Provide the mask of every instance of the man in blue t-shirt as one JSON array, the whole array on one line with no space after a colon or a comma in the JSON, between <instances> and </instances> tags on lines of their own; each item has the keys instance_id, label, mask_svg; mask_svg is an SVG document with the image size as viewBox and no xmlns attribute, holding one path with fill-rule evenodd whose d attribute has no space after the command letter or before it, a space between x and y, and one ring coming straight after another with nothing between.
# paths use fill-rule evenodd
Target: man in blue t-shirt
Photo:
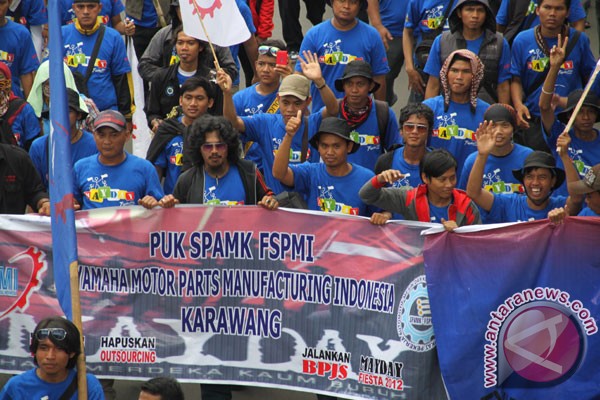
<instances>
[{"instance_id":1,"label":"man in blue t-shirt","mask_svg":"<svg viewBox=\"0 0 600 400\"><path fill-rule=\"evenodd\" d=\"M480 98L489 103L510 103L510 49L507 42L495 30L496 25L493 14L487 0L458 0L448 18L450 29L435 38L425 66L424 71L428 76L425 98L437 96L440 91L439 73L443 62L451 52L457 49L465 48L478 55L484 65L485 71L479 94Z\"/></svg>"},{"instance_id":2,"label":"man in blue t-shirt","mask_svg":"<svg viewBox=\"0 0 600 400\"><path fill-rule=\"evenodd\" d=\"M513 176L523 184L525 196L514 193L508 193L495 194L483 188L483 172L488 157L495 144L499 131L494 128L494 121L485 121L477 131L477 149L478 153L472 168L467 185L467 193L482 211L486 223L514 222L535 220L547 218L549 212L555 209L564 207L570 215L575 215L579 212L583 196L572 194L567 198L563 196L553 196L553 191L560 187L566 176L568 182L577 182L579 178L566 150L571 140L565 131L558 139L558 144L565 169L557 168L555 159L549 154L541 151L535 151L529 154L520 169L513 170Z\"/></svg>"},{"instance_id":3,"label":"man in blue t-shirt","mask_svg":"<svg viewBox=\"0 0 600 400\"><path fill-rule=\"evenodd\" d=\"M309 209L340 214L351 215L371 216L374 210L362 201L358 194L358 190L364 182L374 176L372 171L353 163L348 162L348 155L358 151L360 144L352 139L351 129L344 120L333 117L324 118L320 125L319 130L310 141L311 145L319 151L323 163L305 163L289 167L289 160L286 156L290 150L294 137L299 130L302 112L298 111L297 116L290 119L286 126L286 133L282 141L273 165L273 176L289 187L305 196Z\"/></svg>"},{"instance_id":4,"label":"man in blue t-shirt","mask_svg":"<svg viewBox=\"0 0 600 400\"><path fill-rule=\"evenodd\" d=\"M109 110L99 113L94 122L94 138L99 154L80 159L74 166L74 197L82 209L87 209L117 206L141 205L148 209L162 204L158 201L164 197L164 193L153 165L148 161L127 153L124 149L125 144L130 138L130 132L126 127L125 117L117 111Z\"/></svg>"},{"instance_id":5,"label":"man in blue t-shirt","mask_svg":"<svg viewBox=\"0 0 600 400\"><path fill-rule=\"evenodd\" d=\"M11 0L0 0L0 62L8 65L11 71L13 85L12 89L16 96L27 98L32 86L35 73L39 65L39 62L30 33L25 26L13 21L7 17L7 13L11 4Z\"/></svg>"},{"instance_id":6,"label":"man in blue t-shirt","mask_svg":"<svg viewBox=\"0 0 600 400\"><path fill-rule=\"evenodd\" d=\"M510 105L497 103L490 106L484 114L484 120L494 122L494 128L497 132L495 142L485 165L483 180L483 188L494 193L524 193L523 185L513 176L512 171L521 168L525 159L533 150L527 147L513 143L513 135L516 129L516 113ZM466 189L468 179L477 154L475 151L466 158L458 183L457 188Z\"/></svg>"},{"instance_id":7,"label":"man in blue t-shirt","mask_svg":"<svg viewBox=\"0 0 600 400\"><path fill-rule=\"evenodd\" d=\"M65 61L72 71L81 74L82 78L86 76L93 49L101 29L104 29L104 35L95 61L87 82L88 95L92 98L100 111L111 109L117 110L127 118L129 131L131 128L131 97L127 74L131 71L123 40L118 32L112 28L102 25L102 19L98 18L102 7L99 0L74 0L73 9L77 18L75 23L62 27L62 33L64 50L63 54Z\"/></svg>"},{"instance_id":8,"label":"man in blue t-shirt","mask_svg":"<svg viewBox=\"0 0 600 400\"><path fill-rule=\"evenodd\" d=\"M386 102L373 99L370 95L378 90L379 84L374 80L370 64L362 60L352 60L346 67L342 76L335 81L336 90L344 92L344 97L341 101L339 107L340 108L338 117L346 121L352 128L352 133L354 140L361 144L358 151L349 156L349 161L360 165L366 168L373 170L378 157L394 145L400 142L396 117L393 111Z\"/></svg>"},{"instance_id":9,"label":"man in blue t-shirt","mask_svg":"<svg viewBox=\"0 0 600 400\"><path fill-rule=\"evenodd\" d=\"M596 61L591 51L589 39L586 34L564 25L568 15L570 0L541 0L536 12L540 19L540 24L534 28L519 33L512 44L511 53L511 96L512 102L517 112L517 123L523 130L522 138L518 138L517 142L525 145L535 150L550 151L542 136L539 103L544 77L548 73L550 50L555 46L559 46L558 41L559 34L562 38L569 37L569 52L565 56L556 79L556 85L548 91L561 97L558 105L559 109L565 106L565 97L574 90L582 87L583 82L587 82L595 67Z\"/></svg>"},{"instance_id":10,"label":"man in blue t-shirt","mask_svg":"<svg viewBox=\"0 0 600 400\"><path fill-rule=\"evenodd\" d=\"M552 104L554 90L559 72L564 62L567 40L564 39L551 49L549 59L550 67L540 94L539 103L541 116L543 137L558 162L559 167L563 164L556 152L556 143L557 139L564 129L583 93L581 89L574 90L568 95L566 107L556 115ZM568 150L569 154L579 174L583 178L589 169L594 165L600 162L600 133L593 125L600 120L600 100L593 92L589 92L576 115L570 131L571 143ZM564 184L559 190L560 194L567 194L567 189Z\"/></svg>"},{"instance_id":11,"label":"man in blue t-shirt","mask_svg":"<svg viewBox=\"0 0 600 400\"><path fill-rule=\"evenodd\" d=\"M483 64L477 56L469 50L463 49L452 52L445 61L440 72L440 78L443 94L426 100L422 103L427 105L433 110L435 119L433 133L429 143L432 148L443 148L449 151L457 160L457 176L460 176L464 162L468 155L476 151L476 129L483 120L483 116L490 104L478 98L477 94L483 77Z\"/></svg>"},{"instance_id":12,"label":"man in blue t-shirt","mask_svg":"<svg viewBox=\"0 0 600 400\"><path fill-rule=\"evenodd\" d=\"M70 400L78 399L76 362L81 352L81 338L79 330L71 321L61 317L50 317L39 321L31 335L31 341L28 349L33 356L33 361L35 368L13 377L7 382L0 393L0 399L4 400L17 399L62 399L65 392L69 393L69 388L73 387L72 394L66 398ZM99 382L92 374L86 373L87 387L87 399L92 400L103 400L104 396Z\"/></svg>"},{"instance_id":13,"label":"man in blue t-shirt","mask_svg":"<svg viewBox=\"0 0 600 400\"><path fill-rule=\"evenodd\" d=\"M278 95L280 110L280 114L258 114L247 117L239 117L236 113L231 94L231 78L221 69L217 75L217 81L224 94L223 111L224 115L242 135L242 142L253 141L259 145L264 156L263 165L266 183L277 194L287 190L271 173L275 155L279 148L286 133L286 125L291 118L296 116L299 111L304 115L311 101L310 94L310 85L311 79L319 89L326 103L326 107L308 116L301 119L300 134L296 135L290 150L285 153L288 157L290 162L297 163L308 161L318 161L318 155L308 144L310 139L316 132L323 117L338 114L338 103L331 90L322 76L318 59L315 54L306 51L299 59L304 75L294 74L285 77L280 84Z\"/></svg>"},{"instance_id":14,"label":"man in blue t-shirt","mask_svg":"<svg viewBox=\"0 0 600 400\"><path fill-rule=\"evenodd\" d=\"M333 18L311 28L307 33L303 40L300 51L301 56L305 50L317 54L326 83L333 89L335 80L341 76L347 63L356 59L361 59L369 63L373 70L373 80L381 85L374 95L376 99L384 101L386 97L386 90L385 77L389 70L384 45L378 32L373 27L362 22L357 17L361 9L366 9L367 0L332 0L331 4L333 13ZM311 95L313 99L313 111L319 111L324 105L319 87L314 85L311 89ZM342 98L344 93L340 90L334 90L335 98ZM303 72L299 63L295 65L297 72Z\"/></svg>"}]
</instances>

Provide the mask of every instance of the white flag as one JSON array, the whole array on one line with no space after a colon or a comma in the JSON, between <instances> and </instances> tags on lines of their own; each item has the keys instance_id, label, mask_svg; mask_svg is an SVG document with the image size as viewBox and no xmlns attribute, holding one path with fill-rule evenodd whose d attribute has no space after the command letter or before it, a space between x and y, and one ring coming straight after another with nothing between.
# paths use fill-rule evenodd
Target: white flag
<instances>
[{"instance_id":1,"label":"white flag","mask_svg":"<svg viewBox=\"0 0 600 400\"><path fill-rule=\"evenodd\" d=\"M238 44L246 41L250 36L250 32L240 12L235 0L180 0L180 5L183 22L184 32L188 35L208 42L209 41L201 25L200 18L201 18L211 42L222 47L226 47Z\"/></svg>"},{"instance_id":2,"label":"white flag","mask_svg":"<svg viewBox=\"0 0 600 400\"><path fill-rule=\"evenodd\" d=\"M146 115L144 111L145 102L143 81L138 71L138 60L134 48L132 39L127 38L127 55L131 65L132 71L131 76L133 85L135 109L132 118L133 125L132 144L133 146L132 153L137 156L145 159L148 147L152 139L151 129L148 126Z\"/></svg>"}]
</instances>

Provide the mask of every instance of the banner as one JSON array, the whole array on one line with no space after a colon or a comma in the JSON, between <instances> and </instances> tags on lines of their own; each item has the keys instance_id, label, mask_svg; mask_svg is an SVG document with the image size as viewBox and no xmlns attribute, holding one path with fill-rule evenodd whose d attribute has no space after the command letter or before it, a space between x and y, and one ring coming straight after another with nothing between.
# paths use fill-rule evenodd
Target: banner
<instances>
[{"instance_id":1,"label":"banner","mask_svg":"<svg viewBox=\"0 0 600 400\"><path fill-rule=\"evenodd\" d=\"M430 225L415 223L391 224L378 228L362 218L279 211L270 212L258 207L178 207L174 209L146 210L140 207L107 208L76 213L81 298L88 370L100 377L141 380L168 374L184 382L216 382L271 387L326 394L351 399L445 399L445 393L439 369L424 274L421 231ZM52 243L47 218L31 216L0 216L0 331L8 334L0 340L0 369L13 374L33 367L25 336L45 316L60 314L52 277ZM12 305L23 304L19 311Z\"/></svg>"},{"instance_id":2,"label":"banner","mask_svg":"<svg viewBox=\"0 0 600 400\"><path fill-rule=\"evenodd\" d=\"M250 38L251 34L244 20L236 3L239 0L187 0L180 2L182 21L185 33L192 37L224 47L240 44Z\"/></svg>"},{"instance_id":3,"label":"banner","mask_svg":"<svg viewBox=\"0 0 600 400\"><path fill-rule=\"evenodd\" d=\"M139 64L133 43L133 39L127 36L126 43L127 56L131 65L131 80L130 84L133 89L133 99L135 105L132 117L133 132L132 133L132 153L145 160L148 148L152 140L152 132L148 125L146 113L144 112L145 102L145 93L143 80L140 75L138 69Z\"/></svg>"},{"instance_id":4,"label":"banner","mask_svg":"<svg viewBox=\"0 0 600 400\"><path fill-rule=\"evenodd\" d=\"M442 374L450 397L456 399L505 399L520 400L553 399L600 399L600 336L597 331L600 314L600 260L597 249L600 232L600 218L569 218L563 225L554 225L545 220L471 233L440 234L426 237L424 252L427 280Z\"/></svg>"}]
</instances>

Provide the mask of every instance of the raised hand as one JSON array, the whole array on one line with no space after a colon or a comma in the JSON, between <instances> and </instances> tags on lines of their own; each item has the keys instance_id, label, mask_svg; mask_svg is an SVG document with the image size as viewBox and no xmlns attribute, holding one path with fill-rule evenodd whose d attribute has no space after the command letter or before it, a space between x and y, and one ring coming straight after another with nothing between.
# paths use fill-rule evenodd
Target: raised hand
<instances>
[{"instance_id":1,"label":"raised hand","mask_svg":"<svg viewBox=\"0 0 600 400\"><path fill-rule=\"evenodd\" d=\"M551 66L561 66L566 56L566 49L568 42L569 37L565 37L563 41L560 33L557 40L557 45L555 45L550 49L550 53L549 60Z\"/></svg>"},{"instance_id":2,"label":"raised hand","mask_svg":"<svg viewBox=\"0 0 600 400\"><path fill-rule=\"evenodd\" d=\"M298 58L301 66L302 71L305 76L312 81L315 81L322 78L322 73L320 65L318 59L318 55L309 51L303 51L302 56Z\"/></svg>"},{"instance_id":3,"label":"raised hand","mask_svg":"<svg viewBox=\"0 0 600 400\"><path fill-rule=\"evenodd\" d=\"M291 117L288 121L285 128L286 132L286 134L291 136L292 137L295 135L299 128L302 122L302 110L298 110L297 115L298 116Z\"/></svg>"},{"instance_id":4,"label":"raised hand","mask_svg":"<svg viewBox=\"0 0 600 400\"><path fill-rule=\"evenodd\" d=\"M380 184L386 183L391 184L405 177L406 176L399 171L393 169L389 169L384 171L377 175L377 179Z\"/></svg>"},{"instance_id":5,"label":"raised hand","mask_svg":"<svg viewBox=\"0 0 600 400\"><path fill-rule=\"evenodd\" d=\"M496 136L494 126L495 125L493 121L486 121L480 123L480 124L476 132L477 144L477 149L479 154L486 155L490 154L495 144Z\"/></svg>"}]
</instances>

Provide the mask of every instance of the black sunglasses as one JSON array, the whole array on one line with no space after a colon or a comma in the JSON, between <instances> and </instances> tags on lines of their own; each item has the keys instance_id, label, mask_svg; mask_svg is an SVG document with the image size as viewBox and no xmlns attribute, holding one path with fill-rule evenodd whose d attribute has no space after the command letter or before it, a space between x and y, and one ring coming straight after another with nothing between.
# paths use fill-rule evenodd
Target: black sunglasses
<instances>
[{"instance_id":1,"label":"black sunglasses","mask_svg":"<svg viewBox=\"0 0 600 400\"><path fill-rule=\"evenodd\" d=\"M66 330L62 328L44 328L39 330L35 332L35 337L40 341L47 339L51 336L53 338L59 341L65 340L67 334Z\"/></svg>"}]
</instances>

